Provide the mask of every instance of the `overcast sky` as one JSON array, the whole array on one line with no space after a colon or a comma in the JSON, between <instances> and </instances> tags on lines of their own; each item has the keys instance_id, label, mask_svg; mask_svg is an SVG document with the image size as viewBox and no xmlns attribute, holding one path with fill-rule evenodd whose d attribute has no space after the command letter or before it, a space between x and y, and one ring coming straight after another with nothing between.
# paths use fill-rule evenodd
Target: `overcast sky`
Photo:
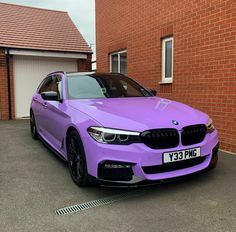
<instances>
[{"instance_id":1,"label":"overcast sky","mask_svg":"<svg viewBox=\"0 0 236 232\"><path fill-rule=\"evenodd\" d=\"M0 0L0 2L2 2L23 5L37 7L50 9L57 10L67 11L75 24L78 28L89 45L91 44L95 44L95 0ZM95 47L96 46L92 45L93 52L95 53Z\"/></svg>"}]
</instances>

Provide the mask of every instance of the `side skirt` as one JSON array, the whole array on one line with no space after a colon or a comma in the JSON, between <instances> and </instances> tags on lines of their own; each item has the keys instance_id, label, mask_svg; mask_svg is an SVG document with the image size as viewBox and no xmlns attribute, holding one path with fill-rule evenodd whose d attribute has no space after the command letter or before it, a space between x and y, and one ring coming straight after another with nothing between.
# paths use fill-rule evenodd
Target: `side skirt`
<instances>
[{"instance_id":1,"label":"side skirt","mask_svg":"<svg viewBox=\"0 0 236 232\"><path fill-rule=\"evenodd\" d=\"M38 133L39 138L42 143L49 149L54 153L60 158L64 161L67 162L67 160L55 149L47 142L43 139L41 135Z\"/></svg>"}]
</instances>

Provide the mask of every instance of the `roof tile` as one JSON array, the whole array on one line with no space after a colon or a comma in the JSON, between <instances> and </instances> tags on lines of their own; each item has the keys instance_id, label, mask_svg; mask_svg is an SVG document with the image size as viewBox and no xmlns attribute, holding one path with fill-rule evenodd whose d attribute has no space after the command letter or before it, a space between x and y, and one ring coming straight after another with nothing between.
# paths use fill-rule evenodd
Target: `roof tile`
<instances>
[{"instance_id":1,"label":"roof tile","mask_svg":"<svg viewBox=\"0 0 236 232\"><path fill-rule=\"evenodd\" d=\"M53 51L76 52L91 53L92 51L81 34L73 23L67 12L50 10L38 8L28 7L17 5L2 3L0 3L0 47L2 47L32 49Z\"/></svg>"}]
</instances>

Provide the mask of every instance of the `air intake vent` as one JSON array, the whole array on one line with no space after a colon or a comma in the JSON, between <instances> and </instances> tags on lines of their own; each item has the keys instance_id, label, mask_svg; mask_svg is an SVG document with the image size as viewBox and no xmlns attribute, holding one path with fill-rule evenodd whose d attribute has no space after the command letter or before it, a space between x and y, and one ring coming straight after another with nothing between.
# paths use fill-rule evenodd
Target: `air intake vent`
<instances>
[{"instance_id":1,"label":"air intake vent","mask_svg":"<svg viewBox=\"0 0 236 232\"><path fill-rule=\"evenodd\" d=\"M199 143L201 143L204 139L205 138L207 129L205 125L203 124L199 124L201 125L195 125L184 127L182 132L181 135L182 144L185 146L191 145Z\"/></svg>"},{"instance_id":2,"label":"air intake vent","mask_svg":"<svg viewBox=\"0 0 236 232\"><path fill-rule=\"evenodd\" d=\"M204 162L206 157L199 157L188 160L180 161L171 163L161 164L163 165L148 166L142 167L144 172L147 174L154 174L168 172L174 171L182 169L191 167L197 165L198 165Z\"/></svg>"},{"instance_id":3,"label":"air intake vent","mask_svg":"<svg viewBox=\"0 0 236 232\"><path fill-rule=\"evenodd\" d=\"M156 129L154 130L145 131L141 134L141 138L144 144L145 144L149 147L155 149L159 149L172 148L178 146L179 142L179 134L177 130L175 129Z\"/></svg>"}]
</instances>

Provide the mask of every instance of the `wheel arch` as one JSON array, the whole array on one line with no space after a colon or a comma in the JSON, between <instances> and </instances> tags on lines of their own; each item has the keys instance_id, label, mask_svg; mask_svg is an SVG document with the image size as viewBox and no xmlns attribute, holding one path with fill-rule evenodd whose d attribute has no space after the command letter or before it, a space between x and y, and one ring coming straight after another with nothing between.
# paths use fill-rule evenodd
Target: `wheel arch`
<instances>
[{"instance_id":1,"label":"wheel arch","mask_svg":"<svg viewBox=\"0 0 236 232\"><path fill-rule=\"evenodd\" d=\"M67 138L70 132L74 130L78 132L79 133L75 126L70 126L67 128L66 135L66 141L67 139Z\"/></svg>"},{"instance_id":2,"label":"wheel arch","mask_svg":"<svg viewBox=\"0 0 236 232\"><path fill-rule=\"evenodd\" d=\"M83 157L84 163L85 176L83 176L83 179L78 182L77 182L72 178L75 183L80 186L85 186L89 183L87 167L87 163L86 156L82 139L80 134L78 130L75 126L71 125L70 125L67 130L66 133L66 151L66 156L67 162L69 158L68 155L68 138L71 136L69 136L72 131L75 131L79 140L78 142L80 145L80 156Z\"/></svg>"},{"instance_id":3,"label":"wheel arch","mask_svg":"<svg viewBox=\"0 0 236 232\"><path fill-rule=\"evenodd\" d=\"M65 141L66 155L67 153L67 142L68 136L71 131L76 131L78 134L82 142L83 142L79 131L76 127L77 126L71 125L67 128L67 130L65 136Z\"/></svg>"}]
</instances>

